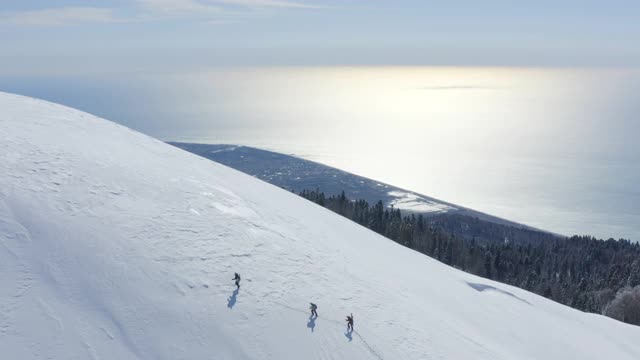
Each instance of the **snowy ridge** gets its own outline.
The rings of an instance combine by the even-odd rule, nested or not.
[[[522,290],[463,273],[396,244],[296,196],[244,174],[183,151],[123,127],[70,108],[20,96],[0,93],[0,353],[12,359],[541,359],[640,359],[640,329],[602,316],[582,313]],[[347,334],[343,316],[354,313],[356,333]],[[308,302],[318,303],[318,319],[308,318]],[[236,271],[242,275],[241,289],[236,291],[231,279]]]

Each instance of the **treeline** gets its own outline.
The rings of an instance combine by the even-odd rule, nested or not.
[[[299,195],[354,221],[388,238],[461,270],[522,288],[583,311],[605,314],[623,321],[640,325],[640,296],[634,296],[640,293],[640,245],[626,240],[598,240],[589,236],[575,236],[566,238],[539,231],[498,224],[467,216],[445,214],[427,218],[421,215],[403,215],[399,209],[388,208],[380,201],[373,205],[364,200],[350,201],[343,192],[337,196],[328,196],[317,190],[302,190]]]

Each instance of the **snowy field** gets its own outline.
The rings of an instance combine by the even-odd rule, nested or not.
[[[390,191],[388,194],[396,199],[391,201],[389,205],[397,209],[423,213],[446,213],[457,209],[454,207],[441,203],[429,200],[417,194],[413,193],[398,191]]]
[[[284,190],[110,122],[73,109],[33,99],[0,93],[0,352],[2,359],[519,359],[640,359],[640,329],[602,316],[582,313],[519,289],[463,273],[395,243]],[[356,332],[347,333],[344,317],[353,312]],[[308,302],[318,303],[318,319],[309,318]],[[242,274],[241,290],[234,291],[233,272]]]

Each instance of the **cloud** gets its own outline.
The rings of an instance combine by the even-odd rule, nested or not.
[[[126,10],[116,15],[116,9],[97,7],[65,7],[16,12],[0,12],[0,25],[4,24],[24,26],[55,26],[74,25],[86,23],[107,23],[146,22],[182,19],[197,20],[214,24],[229,23],[243,18],[250,14],[255,15],[261,9],[289,9],[317,8],[321,6],[307,4],[299,1],[277,0],[130,0],[130,6],[118,10]]]
[[[321,6],[306,4],[306,3],[290,1],[270,0],[211,0],[212,2],[233,5],[251,7],[265,7],[288,8],[318,8]]]
[[[219,7],[214,6],[209,3],[192,0],[135,0],[135,2],[145,10],[152,14],[173,17],[189,16],[198,14],[203,15],[219,14],[224,11]]]
[[[487,86],[471,85],[445,85],[441,86],[424,86],[415,88],[415,89],[420,90],[481,90],[496,89],[496,87]]]
[[[0,24],[9,24],[25,26],[56,26],[87,23],[110,23],[119,22],[123,21],[115,16],[113,10],[108,8],[88,7],[65,7],[63,8],[57,8],[28,11],[13,13],[0,13]]]
[[[221,18],[225,18],[247,14],[240,11],[243,8],[253,10],[271,8],[296,8],[300,9],[305,8],[318,8],[318,6],[306,4],[301,2],[280,0],[134,0],[138,5],[148,12],[157,17],[180,18],[184,17],[197,18],[203,18],[207,17],[209,21],[217,21]]]

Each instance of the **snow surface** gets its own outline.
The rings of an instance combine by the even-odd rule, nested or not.
[[[397,198],[389,202],[389,206],[392,206],[397,209],[425,213],[445,213],[450,211],[457,210],[456,208],[445,204],[429,200],[421,196],[414,193],[399,191],[390,191],[387,195]]]
[[[582,313],[519,289],[466,274],[399,245],[288,192],[123,127],[76,110],[38,100],[0,93],[0,356],[4,359],[472,359],[640,359],[640,329],[597,315]],[[356,333],[345,333],[344,317],[353,311]],[[319,319],[308,319],[308,302],[318,303]],[[242,275],[241,290],[235,293],[232,278],[235,271]]]

